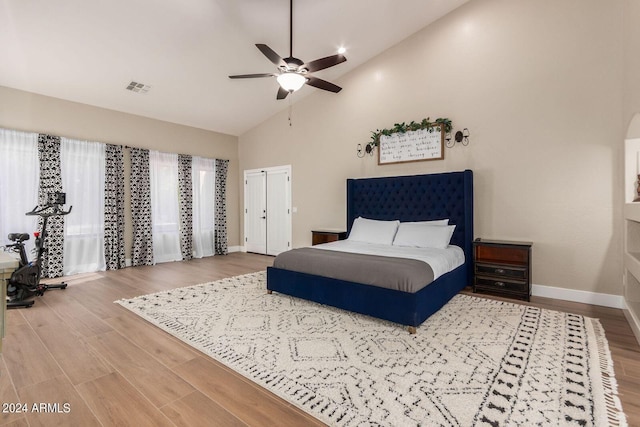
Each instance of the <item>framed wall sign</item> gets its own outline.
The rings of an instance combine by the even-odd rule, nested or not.
[[[434,124],[433,126],[420,130],[403,132],[397,132],[387,136],[382,134],[379,141],[378,160],[378,165],[420,161],[433,160],[440,160],[444,159],[444,130],[442,124]]]

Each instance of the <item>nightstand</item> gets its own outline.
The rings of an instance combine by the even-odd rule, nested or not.
[[[319,230],[312,230],[312,245],[332,242],[346,239],[346,231],[330,229],[323,229]]]
[[[529,301],[531,293],[531,254],[532,242],[526,242],[477,239],[473,242],[474,252],[474,292],[490,294]]]

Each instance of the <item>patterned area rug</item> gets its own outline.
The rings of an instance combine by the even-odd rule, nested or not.
[[[416,335],[410,335],[402,326],[274,293],[266,294],[265,273],[261,272],[119,301],[121,305],[330,425],[343,426],[380,425],[384,426],[561,425],[594,426],[627,425],[619,402],[608,345],[600,321],[580,316],[460,294],[419,327]]]

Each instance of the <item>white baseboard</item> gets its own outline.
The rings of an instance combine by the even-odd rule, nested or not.
[[[623,297],[619,295],[615,295],[576,290],[554,287],[532,284],[532,295],[569,301],[622,309],[626,308]]]
[[[226,249],[228,249],[228,253],[239,252],[245,252],[244,247],[242,246],[230,246]],[[131,259],[127,258],[125,260],[125,265],[126,267],[130,267],[132,266],[132,262]]]

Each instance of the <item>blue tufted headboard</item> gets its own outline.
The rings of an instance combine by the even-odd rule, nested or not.
[[[463,248],[469,269],[472,265],[473,219],[473,175],[471,169],[466,171],[423,175],[354,179],[347,179],[347,231],[350,232],[354,219],[360,216],[367,218],[381,220],[419,221],[448,218],[456,226],[451,243]]]

